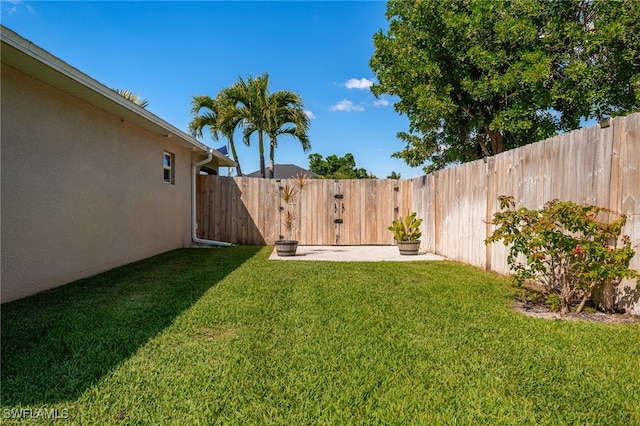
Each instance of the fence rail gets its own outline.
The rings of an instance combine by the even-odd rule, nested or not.
[[[629,216],[624,233],[630,235],[635,247],[640,243],[640,114],[612,119],[609,127],[591,126],[488,158],[439,171],[418,178],[401,180],[309,180],[302,190],[297,209],[298,224],[294,230],[294,238],[304,245],[393,245],[393,238],[387,228],[395,217],[415,210],[424,219],[422,248],[459,261],[502,273],[508,272],[505,248],[499,244],[485,245],[484,241],[492,232],[490,220],[499,207],[497,197],[501,195],[512,195],[520,207],[539,208],[552,199],[568,200],[606,207]],[[233,242],[237,244],[271,245],[284,234],[281,219],[279,187],[295,181],[236,177],[200,176],[198,180],[198,230],[201,238]],[[640,255],[636,253],[631,266],[640,271]]]

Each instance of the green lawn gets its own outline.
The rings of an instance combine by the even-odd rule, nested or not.
[[[261,425],[354,424],[580,424],[625,425],[640,424],[640,325],[550,321],[525,317],[509,309],[513,291],[507,280],[454,262],[407,262],[353,263],[268,261],[271,248],[239,247],[224,249],[187,249],[174,251],[29,298],[2,305],[2,422],[6,425],[26,416],[26,423],[42,423],[42,416],[58,415],[60,424],[165,424],[188,425],[215,424]]]

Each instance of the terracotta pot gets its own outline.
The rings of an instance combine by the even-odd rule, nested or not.
[[[398,241],[397,243],[399,250],[400,255],[416,255],[418,254],[421,242],[419,239],[414,241]]]
[[[277,254],[279,256],[295,256],[297,248],[298,241],[294,240],[276,240],[275,243]]]

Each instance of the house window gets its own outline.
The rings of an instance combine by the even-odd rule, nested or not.
[[[175,165],[174,167],[175,159],[175,155],[171,153],[164,152],[163,173],[164,173],[163,178],[165,183],[174,184],[175,182]]]

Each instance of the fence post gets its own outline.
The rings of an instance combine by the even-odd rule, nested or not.
[[[486,225],[485,230],[485,238],[488,238],[493,232],[493,227],[491,223],[494,212],[494,208],[498,194],[497,193],[497,179],[495,179],[495,164],[494,157],[488,157],[486,163],[486,192],[487,196],[485,221]],[[492,270],[492,257],[493,253],[492,248],[492,244],[485,244],[485,270],[490,271]]]

